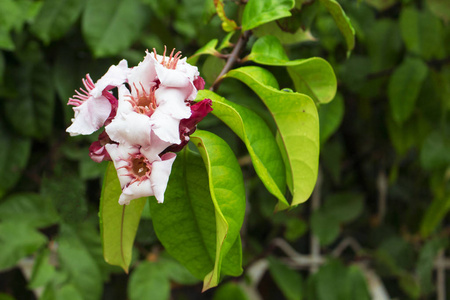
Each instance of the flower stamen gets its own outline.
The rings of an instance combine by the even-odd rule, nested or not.
[[[80,91],[76,90],[75,89],[76,95],[69,99],[68,104],[69,105],[79,106],[84,103],[84,102],[90,98],[90,96],[89,92],[95,88],[95,86],[89,74],[87,74],[85,80],[83,77],[82,81],[85,88],[86,89],[80,88]]]
[[[151,87],[149,93],[146,92],[142,83],[140,83],[142,94],[139,90],[134,83],[133,85],[136,92],[136,98],[132,95],[128,95],[128,100],[131,104],[135,112],[149,116],[149,117],[153,114],[157,107],[156,99],[155,95],[156,85]]]
[[[170,54],[167,61],[165,60],[166,58],[166,54],[167,48],[168,47],[164,46],[164,52],[163,52],[161,64],[168,69],[176,69],[177,65],[178,62],[181,57],[181,51],[179,51],[174,54],[175,49],[174,47]],[[156,50],[157,49],[153,48],[153,51],[155,59],[158,60]]]

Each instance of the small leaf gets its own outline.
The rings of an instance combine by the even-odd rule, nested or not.
[[[320,209],[324,212],[330,217],[340,222],[348,222],[352,221],[359,216],[362,211],[363,207],[363,197],[361,194],[348,192],[346,193],[339,193],[333,194],[325,198],[325,202]]]
[[[34,265],[33,263],[33,268],[30,280],[27,288],[34,289],[44,286],[51,280],[55,273],[55,267],[49,263],[50,249],[46,249],[40,253],[36,258]]]
[[[31,139],[22,137],[16,134],[11,133],[3,124],[3,122],[0,122],[0,144],[2,145],[0,148],[0,197],[8,190],[16,184],[22,174],[22,172],[27,164],[31,149]]]
[[[268,35],[258,39],[255,43],[250,54],[246,58],[263,65],[282,66],[286,66],[289,73],[294,83],[297,92],[306,94],[317,102],[328,103],[334,98],[337,87],[337,81],[333,70],[329,63],[323,59],[317,57],[306,59],[290,61],[284,50],[279,40],[273,36]]]
[[[311,229],[314,235],[319,238],[321,245],[328,245],[332,243],[338,236],[340,232],[340,227],[339,223],[336,219],[328,217],[330,216],[321,210],[317,210],[313,212],[310,222],[311,224]]]
[[[165,300],[170,298],[170,283],[168,278],[160,270],[156,264],[152,262],[143,261],[135,268],[131,274],[128,286],[128,296],[130,300],[146,299],[159,300]]]
[[[257,67],[249,66],[230,71],[226,76],[235,78],[240,80],[249,86],[262,100],[268,108],[277,124],[283,146],[281,153],[286,152],[285,161],[288,185],[292,182],[290,186],[293,196],[292,207],[307,200],[311,194],[317,180],[319,147],[319,125],[317,109],[313,101],[307,96],[302,94],[277,90],[274,86],[277,86],[276,80],[271,73],[264,69]]]
[[[352,51],[355,45],[355,31],[349,19],[338,2],[335,0],[319,0],[326,8],[332,16],[336,24],[341,32],[344,36],[347,46],[348,51],[347,52],[347,56]]]
[[[235,21],[227,18],[225,13],[224,6],[222,0],[214,0],[214,4],[216,8],[217,14],[222,21],[222,29],[227,32],[235,31],[238,27]]]
[[[285,17],[291,16],[290,10],[294,7],[295,1],[293,0],[249,0],[246,5],[244,9],[242,20],[242,30],[244,31],[252,29],[266,23]]]
[[[272,276],[275,282],[280,289],[288,300],[301,300],[303,295],[302,286],[302,278],[299,273],[291,269],[285,265],[277,259],[273,257],[269,257],[269,269]]]
[[[208,174],[210,191],[215,210],[216,222],[216,252],[214,268],[204,279],[203,291],[204,291],[217,285],[220,278],[220,271],[223,257],[228,253],[238,237],[243,221],[245,209],[245,194],[242,173],[233,152],[225,142],[217,136],[206,131],[197,130],[191,137],[191,140],[198,149],[206,166]]]
[[[311,34],[310,30],[304,30],[300,26],[297,31],[293,33],[283,31],[278,25],[276,21],[272,22],[268,23],[262,25],[257,28],[255,28],[253,32],[256,37],[260,37],[268,35],[276,36],[280,41],[284,45],[290,45],[297,44],[303,42],[313,41],[317,40]]]
[[[58,39],[64,36],[78,18],[84,5],[85,0],[46,0],[44,3],[33,23],[31,27],[31,31],[47,44],[51,41]]]
[[[213,109],[212,113],[220,119],[236,133],[245,144],[252,159],[252,162],[256,172],[268,190],[272,194],[279,200],[278,209],[288,208],[289,205],[284,196],[286,182],[285,175],[285,171],[281,155],[277,145],[275,139],[266,123],[254,112],[244,107],[229,101],[210,91],[206,90],[200,90],[197,96],[197,100],[208,98],[213,101]]]
[[[390,79],[388,87],[388,94],[391,111],[392,116],[397,123],[402,123],[410,117],[415,107],[416,102],[421,86],[427,75],[428,69],[426,65],[422,60],[413,58],[407,58],[394,72]]]
[[[422,294],[426,294],[430,293],[433,289],[433,284],[432,277],[435,259],[441,249],[444,249],[448,244],[448,240],[441,238],[435,238],[429,241],[421,248],[420,252],[416,267],[416,274],[418,275]]]
[[[14,221],[5,221],[0,223],[0,270],[4,270],[13,266],[22,258],[31,254],[45,244],[47,240],[45,236],[37,231],[32,227],[25,223],[18,223]]]
[[[420,228],[420,232],[423,237],[428,237],[441,223],[444,218],[450,210],[450,195],[446,195],[444,196],[436,197],[433,201],[427,208],[421,222]]]
[[[113,164],[109,163],[104,179],[100,203],[100,226],[102,239],[104,260],[110,264],[122,267],[127,273],[131,261],[133,245],[143,208],[148,198],[143,198],[132,200],[129,205],[119,205],[118,200],[122,191],[120,185],[116,170]]]
[[[218,45],[218,40],[216,39],[214,39],[210,41],[207,44],[199,49],[191,56],[189,58],[187,61],[189,64],[195,65],[198,60],[199,56],[205,54],[216,55],[220,53],[216,50],[217,43]]]
[[[421,148],[420,155],[420,162],[422,167],[426,170],[436,170],[446,168],[450,163],[450,152],[448,151],[450,146],[450,140],[448,134],[447,134],[441,130],[435,130],[428,135],[424,141]]]
[[[96,57],[102,57],[115,55],[124,50],[128,49],[131,45],[139,36],[142,28],[148,16],[140,2],[136,0],[88,0],[87,4],[83,14],[82,23],[82,29],[83,35],[87,43]]]

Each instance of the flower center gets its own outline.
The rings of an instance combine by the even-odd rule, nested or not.
[[[181,51],[179,51],[174,54],[175,48],[172,50],[166,62],[166,52],[167,48],[168,47],[164,46],[164,52],[162,58],[161,64],[168,69],[176,69],[177,65],[178,62],[181,57]],[[157,49],[153,48],[154,56],[156,60],[158,60],[156,50]]]
[[[147,175],[147,173],[151,171],[151,166],[148,165],[148,160],[144,157],[141,155],[140,155],[137,157],[132,159],[131,164],[131,170],[132,172],[135,176],[140,178],[146,175]]]
[[[149,94],[146,92],[141,82],[141,93],[134,83],[134,88],[136,92],[136,97],[130,95],[128,100],[131,104],[135,112],[146,115],[150,117],[154,112],[157,107],[156,99],[155,95],[156,85],[150,88]]]

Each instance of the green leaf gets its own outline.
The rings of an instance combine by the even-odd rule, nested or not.
[[[78,291],[76,287],[72,284],[64,284],[60,289],[55,292],[55,300],[80,300],[87,299],[83,297],[83,294]]]
[[[55,267],[49,263],[50,253],[50,249],[45,249],[37,256],[34,265],[33,263],[33,268],[30,280],[27,288],[34,289],[44,286],[52,279],[55,273]]]
[[[412,53],[420,55],[423,58],[427,60],[435,57],[439,57],[445,55],[442,49],[442,26],[440,20],[431,13],[427,11],[423,11],[419,12],[416,8],[411,7],[402,9],[399,22],[402,35],[402,37],[408,50]]]
[[[176,259],[192,273],[195,277],[203,279],[214,267],[216,252],[216,222],[215,209],[211,196],[206,168],[200,156],[188,150],[182,150],[173,164],[171,174],[165,194],[165,202],[160,204],[150,200],[150,208],[155,232],[169,254]],[[241,263],[241,254],[240,241],[239,236],[223,262],[222,273],[237,276],[242,272]],[[230,176],[225,182],[235,183]],[[223,158],[219,153],[216,157]]]
[[[7,69],[5,80],[6,84],[13,92],[4,99],[5,117],[17,132],[25,136],[42,139],[51,133],[53,121],[54,103],[54,98],[52,78],[49,66],[44,63],[35,64],[28,62],[15,68]]]
[[[449,2],[445,0],[426,0],[426,2],[428,6],[432,13],[440,18],[448,24],[448,22],[450,19],[450,2]]]
[[[347,276],[351,286],[351,292],[350,290],[351,297],[348,299],[368,300],[372,300],[372,296],[368,288],[368,283],[360,267],[356,265],[351,265],[347,271]]]
[[[450,146],[450,141],[447,133],[440,130],[435,130],[428,135],[423,143],[420,153],[420,158],[421,166],[426,170],[434,170],[446,168],[450,163],[450,154],[448,150]]]
[[[426,64],[422,60],[413,58],[407,58],[394,72],[389,81],[388,90],[388,94],[391,112],[394,119],[397,123],[403,123],[410,117],[415,107],[416,102],[421,86],[427,75],[428,69]]]
[[[118,200],[122,191],[120,185],[116,170],[111,162],[105,174],[100,202],[100,225],[103,248],[103,253],[105,261],[112,265],[121,266],[127,274],[130,262],[131,262],[133,245],[143,208],[148,198],[143,198],[132,200],[129,205],[119,205]]]
[[[129,282],[128,287],[128,296],[130,300],[147,299],[162,300],[166,300],[170,298],[170,284],[169,280],[165,275],[158,267],[154,262],[143,261],[132,271]]]
[[[58,216],[51,199],[42,196],[38,194],[30,193],[21,193],[19,194],[14,194],[8,197],[5,201],[0,204],[0,219],[5,220],[14,221],[22,223],[26,223],[34,227],[45,227],[55,223],[59,220]]]
[[[242,30],[244,31],[252,29],[266,23],[285,17],[291,16],[290,10],[294,7],[295,1],[293,0],[249,0],[244,9],[242,20]]]
[[[137,0],[88,0],[86,7],[83,14],[82,23],[82,32],[87,43],[96,57],[110,56],[115,55],[124,50],[128,49],[131,45],[140,35],[141,30],[148,16],[145,11],[141,3]]]
[[[297,31],[293,33],[283,31],[278,25],[276,21],[272,22],[268,23],[262,25],[257,28],[255,28],[253,32],[256,37],[260,37],[268,35],[276,36],[283,45],[292,45],[297,44],[302,42],[313,41],[317,40],[314,38],[309,30],[304,30],[300,26]]]
[[[172,258],[167,252],[163,252],[158,258],[158,259],[155,263],[160,273],[164,273],[165,276],[171,280],[183,285],[188,285],[195,284],[200,281],[194,277],[186,268],[177,261]]]
[[[306,59],[290,61],[277,37],[268,35],[258,39],[252,48],[251,52],[246,58],[263,65],[282,66],[286,66],[289,73],[294,83],[297,92],[306,94],[317,102],[327,103],[333,99],[336,93],[337,83],[333,69],[327,61],[321,58],[315,57]]]
[[[319,113],[320,135],[320,142],[322,146],[334,132],[338,129],[342,122],[344,114],[344,102],[343,98],[341,94],[337,94],[333,101],[325,105],[321,105],[319,108]]]
[[[13,221],[5,221],[0,223],[0,270],[4,270],[13,266],[22,258],[31,254],[44,245],[47,241],[46,237],[37,231],[32,227],[25,223],[20,223]]]
[[[99,299],[103,290],[103,282],[100,271],[97,264],[81,241],[74,229],[64,224],[60,227],[60,235],[57,240],[58,246],[58,254],[61,265],[62,268],[67,271],[71,279],[72,284],[74,285],[81,295],[82,299],[91,300]]]
[[[27,164],[31,149],[31,139],[22,137],[16,134],[11,133],[3,124],[3,122],[0,122],[0,144],[2,145],[0,148],[0,197],[8,190],[16,184],[22,174],[22,172]]]
[[[326,213],[319,209],[319,210],[314,211],[311,217],[310,224],[312,232],[320,241],[321,245],[328,245],[332,243],[338,236],[340,232],[340,226],[339,222],[335,219],[329,217]]]
[[[355,45],[355,31],[349,19],[338,2],[335,0],[319,0],[326,8],[332,16],[337,26],[343,35],[345,39],[347,46],[348,51],[347,52],[347,57],[353,49]]]
[[[352,221],[362,213],[364,196],[358,193],[352,193],[348,192],[346,193],[339,193],[333,194],[325,198],[325,202],[320,209],[324,212],[330,217],[340,222],[348,222]]]
[[[224,6],[222,0],[214,0],[214,4],[216,9],[217,14],[221,20],[222,22],[222,29],[227,32],[235,31],[239,28],[234,20],[228,19],[225,13]]]
[[[217,285],[220,279],[220,272],[223,258],[229,251],[238,237],[243,221],[245,210],[245,193],[242,174],[240,167],[234,154],[225,141],[210,132],[198,130],[191,136],[191,140],[200,152],[207,170],[209,182],[210,191],[215,210],[216,222],[216,251],[214,268],[204,279],[203,291],[204,291]]]
[[[249,300],[249,298],[246,294],[244,290],[239,284],[232,282],[227,282],[219,287],[215,293],[212,299],[215,300],[227,300],[231,299],[236,300]]]
[[[291,269],[277,259],[273,257],[268,257],[269,265],[269,269],[273,279],[284,295],[288,300],[301,300],[303,294],[302,279],[301,275],[297,272]]]
[[[450,195],[443,195],[445,196],[436,197],[433,201],[427,208],[421,222],[420,228],[420,232],[423,237],[428,237],[441,223],[444,218],[450,210]]]
[[[213,109],[212,113],[220,119],[236,133],[245,144],[252,159],[252,162],[256,172],[270,193],[274,195],[279,201],[277,208],[282,209],[290,207],[284,196],[286,182],[285,175],[285,171],[281,155],[277,145],[275,139],[266,123],[254,112],[244,107],[229,101],[209,90],[200,90],[197,95],[197,100],[208,98],[213,101]]]
[[[189,58],[187,61],[189,64],[195,65],[197,62],[200,55],[208,54],[211,55],[216,55],[220,54],[216,49],[216,47],[218,43],[218,39],[214,39],[210,41],[204,46],[199,49],[191,56]]]
[[[273,75],[266,70],[259,67],[250,66],[232,70],[225,76],[235,78],[240,80],[249,86],[262,100],[268,108],[274,118],[277,125],[282,143],[285,146],[280,149],[286,154],[285,164],[287,173],[287,181],[293,195],[293,200],[291,205],[294,206],[307,200],[311,194],[317,179],[319,148],[319,123],[317,110],[315,104],[308,96],[297,93],[282,91],[275,88],[278,85]]]
[[[47,44],[51,41],[63,37],[72,26],[78,18],[81,12],[85,2],[85,0],[46,0],[31,27],[31,31]]]
[[[444,248],[448,245],[448,241],[444,238],[435,238],[430,240],[421,248],[419,256],[416,267],[416,274],[418,275],[422,294],[426,294],[430,293],[433,289],[433,284],[432,277],[435,259],[439,251]]]

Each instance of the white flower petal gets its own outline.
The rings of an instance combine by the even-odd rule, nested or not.
[[[150,176],[150,182],[151,180],[154,195],[159,203],[163,203],[164,199],[164,195],[167,185],[171,171],[172,166],[174,161],[176,157],[176,153],[167,153],[160,158],[163,160],[153,162],[152,167],[152,172]]]
[[[94,96],[94,97],[98,97],[102,95],[103,90],[110,86],[116,87],[121,85],[126,82],[129,71],[127,64],[127,61],[124,59],[119,62],[118,66],[112,65],[108,70],[95,84],[95,88],[90,91],[90,94]]]
[[[150,92],[150,88],[156,84],[155,82],[157,74],[155,68],[155,62],[154,57],[152,60],[153,53],[147,53],[147,54],[142,62],[141,62],[135,67],[131,69],[128,78],[128,83],[132,88],[133,92],[133,96],[137,96],[135,92],[135,88],[137,88],[141,94],[142,91],[142,86],[147,94],[151,93]]]
[[[105,147],[108,152],[115,167],[116,168],[120,184],[122,189],[131,181],[132,177],[128,175],[128,170],[123,167],[129,165],[129,159],[130,155],[134,154],[139,153],[139,148],[123,144],[106,144]]]
[[[66,132],[70,133],[71,136],[79,135],[80,134],[84,135],[88,135],[94,132],[104,125],[104,123],[109,116],[111,112],[111,105],[108,99],[100,95],[100,97],[90,97],[80,105],[73,108],[75,114],[72,120],[72,125],[67,128]]]
[[[159,156],[160,153],[172,144],[171,142],[164,141],[159,138],[153,130],[152,129],[151,136],[151,140],[150,145],[143,146],[140,150],[142,154],[147,157],[148,161],[153,161],[162,160]]]
[[[178,144],[181,142],[180,138],[179,127],[180,119],[173,118],[172,116],[165,114],[160,111],[156,110],[151,117],[152,130],[162,141],[169,142],[169,144]]]
[[[119,198],[119,204],[122,205],[128,205],[131,201],[132,200],[137,199],[142,197],[146,197],[154,195],[154,192],[152,188],[152,184],[150,179],[146,179],[140,182],[135,182],[126,187],[122,190],[122,193]]]
[[[117,115],[111,123],[105,127],[106,132],[113,141],[120,143],[125,143],[131,145],[150,146],[150,136],[152,125],[149,117],[132,111],[131,113],[125,114]]]
[[[180,119],[189,118],[191,114],[190,106],[185,101],[186,95],[182,89],[161,87],[156,90],[155,95],[158,106],[156,110],[162,113],[167,114],[175,118]]]

